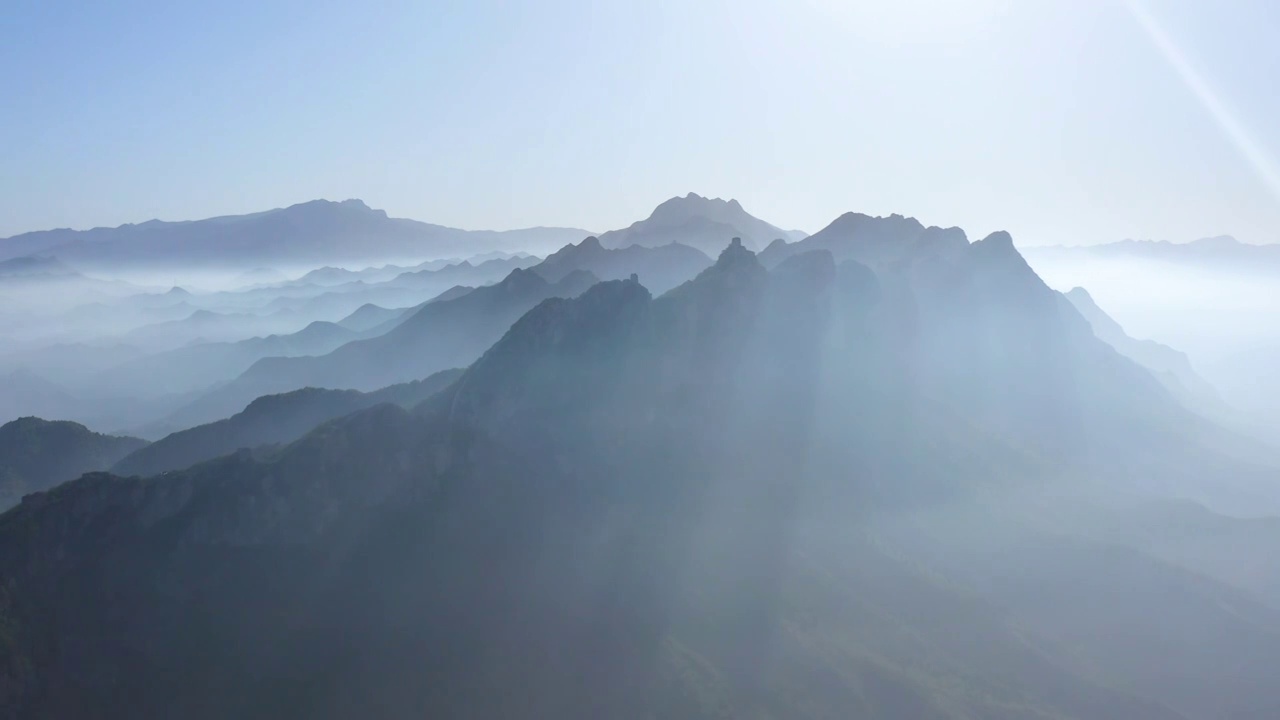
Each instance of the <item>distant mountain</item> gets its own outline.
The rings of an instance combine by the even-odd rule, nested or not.
[[[1084,288],[1077,287],[1064,294],[1077,311],[1088,321],[1096,336],[1125,356],[1150,370],[1173,394],[1191,407],[1202,411],[1211,408],[1216,409],[1222,403],[1214,387],[1195,372],[1187,355],[1174,349],[1151,340],[1137,340],[1127,335],[1121,326],[1100,308]]]
[[[48,256],[19,256],[6,259],[0,244],[0,287],[4,292],[8,309],[17,309],[25,306],[24,311],[46,312],[104,299],[112,299],[137,292],[138,288],[126,282],[86,276],[57,258]]]
[[[515,269],[499,284],[476,289],[454,299],[428,303],[401,321],[393,329],[377,337],[350,342],[325,355],[310,357],[268,357],[260,360],[229,384],[214,389],[167,420],[178,427],[190,427],[230,415],[254,398],[306,387],[370,390],[422,378],[445,369],[468,365],[496,340],[523,314],[547,297],[574,297],[595,282],[595,277],[586,271],[575,271],[552,284],[531,270]]]
[[[318,200],[264,212],[180,222],[151,221],[117,227],[78,231],[63,229],[28,233],[0,240],[0,259],[38,254],[55,257],[81,268],[144,267],[164,268],[197,266],[249,270],[265,266],[311,265],[398,261],[447,256],[469,256],[495,251],[548,251],[591,234],[587,231],[569,228],[534,228],[506,231],[468,231],[388,216],[384,211],[371,209],[358,199],[339,202]]]
[[[7,278],[37,276],[66,276],[76,274],[74,270],[55,258],[35,256],[26,256],[0,261],[0,278]]]
[[[144,325],[119,335],[119,342],[158,349],[168,349],[182,346],[192,342],[233,342],[257,336],[295,333],[309,324],[306,314],[294,309],[279,309],[269,313],[261,314],[245,312],[218,312],[206,309],[199,309],[182,318]]]
[[[401,273],[383,284],[393,287],[430,287],[437,290],[442,286],[457,285],[483,285],[495,282],[503,278],[514,269],[527,268],[539,263],[539,258],[525,255],[502,258],[494,258],[477,262],[465,261],[436,269],[416,269]]]
[[[1124,259],[1176,263],[1189,263],[1199,270],[1220,270],[1253,274],[1261,272],[1272,273],[1280,270],[1280,244],[1245,244],[1228,235],[1200,239],[1187,243],[1130,239],[1117,242],[1092,245],[1035,247],[1027,248],[1027,255],[1038,259],[1071,258]]]
[[[78,417],[78,411],[82,409],[81,403],[65,388],[25,368],[11,371],[0,376],[0,421],[5,421],[24,416],[53,417]]]
[[[237,450],[292,442],[326,421],[386,402],[393,403],[405,408],[412,408],[452,383],[461,375],[462,370],[445,370],[418,381],[396,385],[370,393],[348,390],[306,388],[282,394],[259,397],[240,412],[227,419],[177,432],[133,452],[109,468],[116,474],[148,476],[184,468],[231,453]]]
[[[357,332],[361,332],[398,318],[404,315],[411,308],[386,308],[370,303],[363,305],[337,323],[341,327]]]
[[[660,204],[647,219],[636,222],[624,229],[599,234],[599,243],[606,248],[618,249],[636,245],[651,247],[677,243],[692,247],[712,256],[717,255],[733,237],[739,237],[749,249],[762,249],[775,239],[790,237],[790,233],[748,214],[737,200],[711,199],[690,192],[687,196],[673,198]]]
[[[502,259],[493,259],[473,264],[467,261],[433,269],[408,270],[378,282],[359,280],[323,288],[319,294],[309,293],[291,294],[303,288],[296,286],[288,287],[289,293],[278,295],[267,303],[266,308],[293,311],[307,318],[337,319],[352,313],[362,305],[371,303],[387,307],[401,307],[416,306],[453,287],[486,285],[501,281],[512,269],[528,267],[537,263],[537,258],[514,257]]]
[[[771,268],[792,255],[819,249],[830,251],[837,260],[851,259],[873,268],[890,268],[896,263],[908,262],[918,257],[930,257],[936,254],[946,256],[960,252],[969,244],[965,233],[958,228],[926,227],[916,219],[895,214],[885,217],[876,217],[858,213],[845,213],[819,232],[797,241],[776,240],[760,254],[761,262]]]
[[[456,299],[468,294],[477,288],[464,285],[456,285],[444,291],[428,300],[425,304],[440,302]]]
[[[660,294],[692,278],[712,264],[712,260],[703,253],[689,246],[675,243],[651,247],[632,245],[625,248],[605,249],[596,237],[589,237],[575,245],[569,245],[550,255],[532,269],[550,282],[557,282],[574,270],[586,270],[602,280],[624,279],[633,274],[638,275],[639,281],[653,293]]]
[[[145,389],[146,393],[180,393],[203,389],[234,378],[261,358],[273,356],[289,357],[324,354],[363,336],[362,332],[349,329],[334,323],[317,321],[294,333],[270,335],[231,342],[198,343],[129,360],[97,374],[89,382],[100,386]]]
[[[406,273],[441,270],[453,266],[475,267],[484,265],[490,261],[498,260],[513,261],[506,265],[507,270],[517,267],[526,267],[537,262],[536,257],[524,252],[507,252],[495,251],[464,258],[440,258],[424,261],[413,266],[386,265],[355,270],[332,267],[323,267],[309,272],[290,284],[313,284],[327,286],[334,286],[354,282],[377,283],[386,282]],[[492,264],[488,267],[501,267],[501,264]]]
[[[0,426],[0,512],[17,504],[24,494],[45,490],[91,471],[104,470],[125,456],[146,445],[146,441],[135,438],[97,434],[77,423],[65,421],[49,421],[34,417],[23,417]]]
[[[439,269],[464,262],[464,258],[441,258],[422,262],[415,266],[386,265],[375,267],[369,267],[357,270],[327,266],[310,271],[290,284],[312,284],[324,286],[331,286],[360,281],[368,283],[384,282],[406,272]]]
[[[135,296],[129,299],[153,306],[158,305],[172,305],[190,301],[194,296],[191,292],[179,286],[174,286],[162,293],[156,294],[150,294],[139,296]]]

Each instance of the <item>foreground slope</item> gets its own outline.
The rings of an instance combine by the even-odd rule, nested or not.
[[[1150,375],[1106,346],[1029,271],[1002,235],[947,252],[912,255],[906,269],[878,272],[825,250],[795,254],[770,271],[737,242],[696,279],[656,298],[634,280],[601,282],[575,299],[548,298],[526,313],[451,386],[411,411],[385,404],[330,422],[272,455],[238,454],[150,480],[94,475],[35,496],[0,518],[1,707],[9,717],[675,717],[1146,718],[1273,717],[1280,693],[1264,680],[1280,657],[1272,599],[1055,526],[1034,514],[1049,487],[1110,499],[1116,488],[1081,474],[1101,460],[1120,465],[1167,447],[1160,432],[1191,440],[1171,398]]]

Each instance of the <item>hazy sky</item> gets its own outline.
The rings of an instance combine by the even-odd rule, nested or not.
[[[1251,242],[1280,242],[1280,76],[1280,4],[1270,0],[1147,0],[1140,8],[1119,0],[789,0],[357,2],[229,0],[221,3],[6,1],[0,24],[0,236],[49,227],[80,227],[247,212],[313,199],[358,197],[393,214],[474,229],[566,224],[604,231],[643,217],[665,197],[690,192],[736,199],[774,224],[815,231],[843,211],[911,214],[930,224],[964,226],[973,236],[1004,227],[1024,244],[1097,242],[1132,236],[1183,240],[1226,232]]]

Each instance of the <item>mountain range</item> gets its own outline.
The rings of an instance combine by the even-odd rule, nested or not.
[[[711,265],[712,261],[706,254],[689,246],[674,242],[657,246],[631,245],[624,248],[606,249],[598,238],[589,237],[575,245],[567,245],[532,267],[534,271],[553,284],[574,271],[586,271],[603,280],[625,279],[635,274],[639,281],[656,293],[662,293],[690,279]]]
[[[65,229],[31,232],[0,240],[0,259],[37,255],[53,257],[80,269],[108,269],[120,267],[185,268],[194,266],[254,269],[263,265],[300,266],[376,261],[389,262],[461,255],[468,256],[494,251],[546,251],[583,238],[591,233],[573,228],[534,228],[506,231],[468,231],[388,216],[385,211],[372,209],[359,200],[332,201],[318,200],[258,213],[178,222],[154,221],[81,231]]]
[[[1027,249],[1028,255],[1045,259],[1081,257],[1115,260],[1127,259],[1145,261],[1189,264],[1198,270],[1242,272],[1252,274],[1260,272],[1273,273],[1280,269],[1280,244],[1254,244],[1244,243],[1229,235],[1200,238],[1188,243],[1132,239],[1093,245],[1032,247]]]
[[[1276,513],[1275,468],[1225,453],[1218,430],[1188,409],[1153,374],[1102,340],[1091,323],[1032,271],[1004,232],[970,243],[961,231],[922,227],[912,219],[846,215],[815,236],[755,253],[734,239],[712,265],[657,298],[636,277],[600,282],[576,268],[558,292],[536,269],[513,271],[502,283],[422,308],[359,358],[364,367],[425,375],[450,352],[468,368],[412,409],[385,402],[326,422],[290,444],[268,452],[238,452],[155,477],[122,477],[98,472],[30,497],[0,518],[0,709],[13,717],[722,717],[1099,718],[1163,720],[1273,717],[1280,699],[1271,671],[1280,660],[1280,597],[1264,575],[1226,568],[1265,568],[1280,537],[1273,527],[1214,514],[1214,509]],[[1176,531],[1188,516],[1206,531]],[[1186,497],[1208,506],[1188,514]]]
[[[389,385],[421,379],[436,372],[469,364],[509,328],[511,323],[543,299],[559,295],[575,296],[597,280],[587,271],[576,271],[551,284],[534,271],[516,268],[501,283],[476,289],[450,300],[429,303],[395,321],[395,327],[375,337],[349,342],[324,355],[293,357],[268,356],[257,361],[235,379],[213,389],[172,414],[165,422],[175,427],[189,427],[226,417],[257,397],[310,387],[372,391]]]
[[[408,408],[415,406],[453,382],[461,374],[461,370],[445,370],[418,381],[391,386],[375,392],[365,393],[352,390],[333,390],[309,387],[283,394],[259,397],[238,413],[226,419],[173,433],[155,442],[137,449],[110,465],[85,469],[109,469],[116,474],[149,476],[179,470],[241,450],[292,442],[326,421],[384,403],[392,403]]]

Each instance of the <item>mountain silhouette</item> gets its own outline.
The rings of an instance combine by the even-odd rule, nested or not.
[[[596,237],[589,237],[575,245],[568,245],[552,254],[532,269],[550,282],[557,282],[572,271],[579,270],[588,271],[601,280],[624,279],[634,274],[638,276],[639,281],[653,292],[661,293],[692,278],[713,262],[702,252],[677,242],[655,247],[632,245],[625,248],[606,249]]]
[[[391,330],[376,337],[350,342],[324,355],[305,357],[269,357],[261,359],[233,381],[215,389],[174,414],[168,421],[179,427],[189,427],[229,416],[254,398],[309,387],[371,391],[397,383],[413,381],[442,370],[469,364],[500,336],[514,320],[543,299],[560,295],[574,296],[589,287],[596,278],[583,270],[570,273],[553,285],[531,270],[515,269],[499,284],[476,289],[452,300],[428,303],[403,319]]]
[[[1117,322],[1103,311],[1084,288],[1077,287],[1063,294],[1088,322],[1097,336],[1122,354],[1148,369],[1168,388],[1170,392],[1193,408],[1209,409],[1221,404],[1217,393],[1209,383],[1197,374],[1186,355],[1172,348],[1151,340],[1138,340],[1129,336]]]
[[[370,303],[366,303],[358,308],[349,315],[338,321],[337,325],[346,329],[356,332],[361,332],[370,330],[385,323],[398,319],[411,309],[407,308],[386,308]]]
[[[0,240],[0,260],[34,254],[54,257],[80,268],[145,267],[222,267],[249,270],[266,265],[313,265],[387,261],[456,255],[468,256],[496,250],[553,249],[591,234],[571,228],[534,228],[506,231],[467,231],[405,219],[389,218],[385,211],[371,209],[360,200],[335,201],[317,200],[257,213],[178,222],[154,221],[81,231],[62,229],[28,233]]]
[[[812,250],[823,249],[831,252],[837,260],[851,259],[872,267],[880,267],[912,257],[936,252],[943,255],[960,251],[969,244],[964,232],[958,228],[926,227],[914,218],[895,215],[875,217],[853,212],[842,215],[820,231],[795,242],[778,239],[768,245],[761,254],[761,261],[767,266],[772,267],[791,255]]]
[[[1091,245],[1034,247],[1028,249],[1029,256],[1046,260],[1076,258],[1107,260],[1133,260],[1181,264],[1199,271],[1216,270],[1242,273],[1249,276],[1261,273],[1273,274],[1280,269],[1280,244],[1245,244],[1228,235],[1203,238],[1185,243],[1130,239],[1116,242]]]
[[[38,276],[63,276],[77,274],[70,267],[53,257],[28,256],[11,258],[0,262],[0,278],[8,278]]]
[[[636,222],[624,229],[599,234],[599,243],[606,248],[620,249],[636,245],[651,247],[679,243],[699,250],[711,256],[718,254],[732,237],[738,237],[751,249],[761,249],[775,239],[791,237],[791,233],[780,229],[747,213],[738,201],[706,198],[690,192],[687,196],[672,198],[658,205],[648,218]]]
[[[116,474],[148,476],[189,467],[197,463],[233,453],[237,450],[292,442],[323,422],[383,403],[392,403],[405,407],[413,407],[454,381],[462,372],[458,370],[447,370],[436,373],[425,379],[393,386],[369,393],[356,391],[309,388],[257,398],[243,410],[227,419],[177,432],[136,450],[109,467]],[[85,469],[107,469],[102,466]]]

